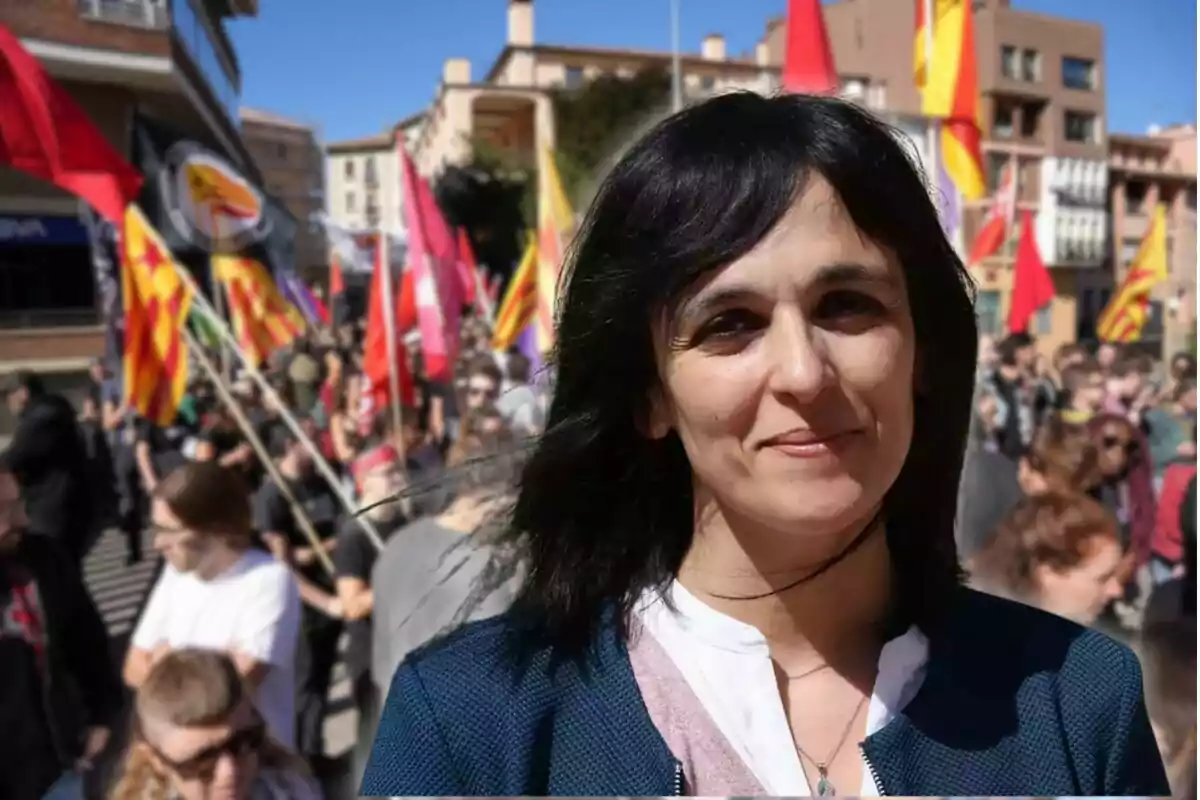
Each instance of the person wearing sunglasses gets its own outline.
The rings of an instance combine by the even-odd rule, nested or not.
[[[114,800],[317,800],[321,794],[301,759],[270,737],[265,722],[254,707],[232,660],[222,652],[198,649],[173,650],[154,666],[134,698],[133,734],[119,779],[110,796]]]

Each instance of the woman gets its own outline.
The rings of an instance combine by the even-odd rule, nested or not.
[[[1063,421],[1060,417],[1050,416],[1036,431],[1027,453],[1019,462],[1017,477],[1026,496],[1036,496],[1052,491],[1063,493],[1086,493],[1095,489],[1101,480],[1097,448],[1086,428]]]
[[[1102,505],[1085,495],[1074,493],[1047,492],[1023,501],[999,527],[990,543],[975,559],[973,572],[980,587],[991,592],[1025,602],[1085,625],[1093,624],[1107,604],[1122,594],[1121,570],[1123,554],[1115,522]]]
[[[559,293],[555,390],[545,430],[522,472],[508,540],[522,551],[528,576],[510,613],[472,626],[408,657],[395,674],[363,787],[364,794],[823,795],[1154,794],[1167,788],[1143,706],[1137,661],[1127,649],[1051,615],[962,589],[952,526],[975,373],[976,331],[968,276],[944,236],[926,188],[894,132],[854,106],[832,99],[730,93],[666,119],[632,146],[601,185],[574,244]]]
[[[1123,546],[1131,552],[1136,567],[1140,568],[1149,561],[1157,511],[1152,479],[1152,469],[1144,435],[1126,417],[1113,414],[1100,414],[1089,423],[1089,429],[1097,445],[1101,478],[1097,491],[1098,497],[1119,523]]]
[[[113,800],[314,800],[321,796],[300,759],[268,737],[265,724],[243,689],[241,678],[229,657],[216,651],[180,650],[164,655],[138,690],[135,700],[134,730],[122,776],[110,795]]]

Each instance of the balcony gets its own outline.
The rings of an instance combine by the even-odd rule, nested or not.
[[[78,12],[84,20],[113,24],[149,30],[165,30],[169,23],[169,16],[161,0],[76,0]]]

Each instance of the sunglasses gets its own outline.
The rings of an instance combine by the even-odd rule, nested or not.
[[[1102,438],[1102,445],[1104,449],[1115,449],[1120,448],[1129,456],[1135,455],[1138,451],[1138,444],[1131,440],[1113,436],[1106,436]]]
[[[241,758],[258,751],[266,740],[267,735],[265,723],[261,721],[233,734],[222,742],[213,745],[186,759],[179,761],[172,760],[146,741],[147,746],[181,778],[185,780],[206,780],[212,777],[221,758],[226,755],[236,758]]]

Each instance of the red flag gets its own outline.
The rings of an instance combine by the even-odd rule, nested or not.
[[[1010,333],[1018,333],[1026,331],[1034,314],[1051,302],[1055,295],[1053,282],[1036,245],[1031,212],[1024,210],[1021,215],[1021,229],[1014,268],[1013,287],[1008,319],[1008,329]]]
[[[464,305],[477,305],[482,312],[482,304],[477,295],[477,277],[478,265],[468,236],[464,228],[459,227],[457,231],[457,240],[459,275],[462,286],[462,294],[461,298]]]
[[[344,275],[338,258],[336,254],[331,256],[330,264],[329,291],[331,302],[339,295],[343,294],[345,290],[345,284]]]
[[[64,88],[51,78],[5,26],[0,25],[0,162],[44,180],[83,199],[99,214],[116,224],[121,224],[125,208],[137,197],[143,178],[107,140]]]
[[[405,268],[401,281],[401,285],[398,293],[397,310],[397,322],[398,330],[403,334],[417,327],[419,322],[417,312],[415,293],[414,270]]]
[[[1010,159],[1003,172],[1000,185],[996,191],[992,205],[987,214],[984,224],[973,242],[967,262],[968,266],[974,266],[998,251],[1009,237],[1015,216],[1017,193],[1015,159]]]
[[[391,266],[384,264],[382,258],[384,248],[376,241],[375,265],[369,290],[367,324],[364,339],[363,371],[371,383],[374,410],[378,412],[390,404],[391,394],[391,364],[388,353],[386,319],[385,314],[396,314],[395,294],[391,297],[386,296],[383,270]],[[396,324],[396,367],[402,403],[409,406],[414,403],[413,383],[408,368],[405,348],[400,340],[400,325]]]
[[[782,80],[784,91],[814,94],[836,94],[840,88],[840,82],[835,68],[833,56],[821,9],[820,0],[788,0],[786,45]]]

